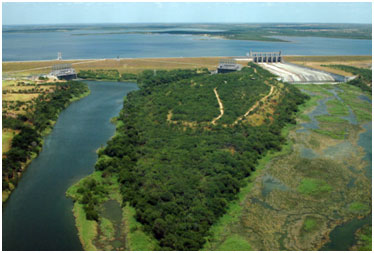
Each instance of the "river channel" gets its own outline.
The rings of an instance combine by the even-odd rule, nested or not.
[[[68,187],[82,178],[92,173],[97,156],[95,152],[100,146],[104,145],[114,133],[116,127],[110,123],[110,119],[118,114],[122,107],[124,96],[131,91],[137,89],[137,85],[132,83],[87,81],[91,94],[79,101],[75,102],[62,112],[52,132],[44,140],[43,150],[40,154],[30,165],[3,208],[2,224],[2,236],[3,250],[31,250],[35,251],[46,250],[83,250],[78,237],[72,212],[73,202],[64,195]]]

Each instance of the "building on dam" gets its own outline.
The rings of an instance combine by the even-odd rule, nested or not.
[[[48,75],[55,77],[60,80],[69,80],[76,79],[77,77],[77,75],[71,64],[57,64],[52,66],[52,72]]]
[[[220,60],[216,73],[225,73],[237,71],[241,70],[242,66],[242,65],[235,63],[237,62],[233,59],[223,59],[221,60]]]
[[[270,63],[283,62],[283,59],[281,51],[277,52],[254,52],[250,51],[249,56],[249,58],[252,58],[254,63]]]

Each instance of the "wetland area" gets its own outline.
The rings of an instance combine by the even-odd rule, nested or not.
[[[355,232],[365,225],[371,227],[371,157],[372,147],[371,103],[370,94],[363,94],[358,88],[342,84],[340,85],[296,85],[304,92],[311,96],[311,100],[304,105],[302,112],[298,117],[298,124],[289,130],[287,146],[283,151],[273,154],[269,162],[264,162],[260,172],[253,182],[249,193],[241,197],[239,202],[232,206],[230,210],[212,230],[215,235],[206,245],[206,250],[228,250],[233,247],[240,250],[351,250],[355,243]]]

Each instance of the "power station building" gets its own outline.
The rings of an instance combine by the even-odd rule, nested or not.
[[[57,64],[52,67],[52,71],[49,75],[57,78],[60,80],[69,80],[76,79],[77,77],[77,75],[71,64]]]
[[[235,60],[231,59],[222,59],[221,61],[220,59],[219,65],[217,69],[217,73],[225,73],[237,71],[241,70],[242,66],[239,64],[237,64]]]

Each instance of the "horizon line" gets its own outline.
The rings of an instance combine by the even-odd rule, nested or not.
[[[351,23],[343,22],[101,22],[97,23],[91,22],[86,22],[88,23],[82,22],[84,23],[56,23],[42,24],[38,23],[30,24],[31,23],[25,24],[20,23],[14,24],[2,24],[2,26],[6,26],[31,25],[41,25],[45,26],[62,25],[88,25],[109,24],[162,24],[347,24],[372,25],[372,23],[361,23],[355,22]]]

